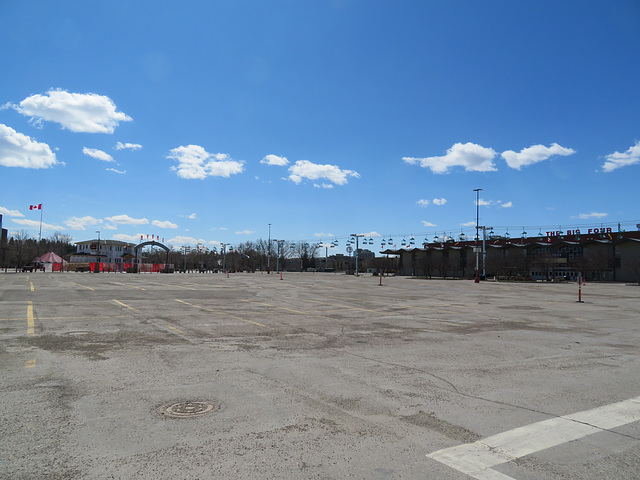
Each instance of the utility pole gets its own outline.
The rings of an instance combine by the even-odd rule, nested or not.
[[[476,225],[475,248],[476,258],[475,267],[475,280],[474,278],[475,283],[479,283],[479,240],[479,192],[484,189],[479,188],[473,190],[477,193],[476,206]]]

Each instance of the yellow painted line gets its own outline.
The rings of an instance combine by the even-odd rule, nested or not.
[[[270,327],[257,322],[250,321],[234,315],[225,312],[221,312],[208,309],[204,307],[189,303],[185,301],[179,299],[175,299],[177,302],[194,307],[213,314],[227,316],[237,320],[259,326],[265,328],[270,329]]]
[[[36,291],[35,290],[33,283],[34,282],[30,282],[30,291],[32,292]]]
[[[180,288],[190,290],[196,291],[199,289],[194,288],[181,286],[177,285],[175,285],[176,288]]]
[[[113,301],[122,306],[128,308],[132,310],[136,310],[136,309],[119,301],[115,299],[113,299]]]
[[[35,331],[34,330],[34,321],[33,306],[33,302],[29,301],[28,303],[27,312],[27,334],[30,335],[34,335]]]
[[[77,285],[84,288],[88,289],[92,291],[94,291],[96,290],[92,288],[78,283],[74,283]]]
[[[131,288],[133,288],[145,291],[146,289],[142,287],[139,287],[118,282],[110,282],[113,284],[119,285]]]
[[[182,330],[172,326],[168,326],[168,328],[182,334],[186,333]]]
[[[36,359],[32,359],[25,362],[25,368],[34,368],[36,365]]]

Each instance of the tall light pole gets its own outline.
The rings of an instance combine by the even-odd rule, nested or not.
[[[268,239],[267,258],[267,272],[269,275],[270,271],[270,265],[271,245],[271,223],[268,224],[269,230]]]
[[[356,262],[356,276],[359,276],[359,265],[358,267],[359,261],[358,263],[359,257],[359,238],[366,236],[363,234],[351,234],[350,237],[355,237],[356,241],[356,248],[355,252]]]
[[[479,239],[479,192],[484,189],[479,188],[473,190],[477,193],[476,206],[476,225],[475,248],[476,253],[475,272],[475,280],[474,278],[475,283],[479,283],[479,254],[478,250],[479,246],[478,247]]]

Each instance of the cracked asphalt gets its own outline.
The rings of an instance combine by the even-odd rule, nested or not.
[[[620,284],[587,284],[582,291],[584,303],[578,303],[577,284],[480,282],[386,277],[380,287],[378,277],[285,272],[282,280],[275,274],[92,274],[62,273],[0,274],[0,479],[236,479],[462,479],[475,478],[459,468],[426,456],[436,451],[475,442],[528,425],[640,397],[640,286]],[[481,474],[504,479],[637,479],[640,468],[640,422],[630,414],[617,426],[520,456],[516,454]],[[191,418],[172,418],[160,412],[163,405],[186,402],[214,402],[211,412]]]

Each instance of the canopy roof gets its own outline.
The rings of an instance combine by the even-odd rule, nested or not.
[[[48,263],[63,263],[63,259],[59,256],[53,252],[49,252],[33,260],[37,262]]]

